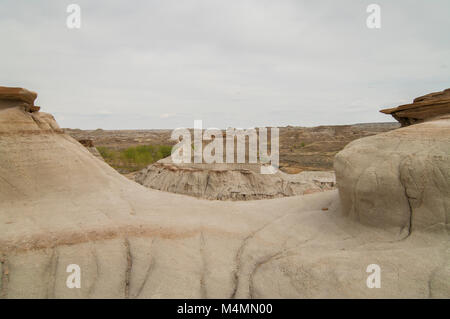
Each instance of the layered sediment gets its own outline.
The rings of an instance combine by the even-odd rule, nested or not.
[[[135,177],[135,181],[149,188],[213,200],[245,200],[266,199],[307,194],[335,189],[335,177],[333,172],[310,172],[306,171],[295,175],[291,175],[278,171],[273,174],[261,174],[261,163],[224,164],[174,164],[169,157],[149,166],[138,173]]]
[[[450,114],[450,89],[447,89],[441,92],[434,92],[414,99],[413,103],[399,106],[394,108],[381,110],[381,113],[390,114],[404,126],[410,125],[423,122],[427,120],[439,118],[438,117]]]

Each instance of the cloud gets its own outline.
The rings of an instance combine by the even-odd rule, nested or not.
[[[169,0],[133,1],[133,5],[124,0],[77,1],[82,11],[82,28],[69,30],[65,26],[67,1],[47,0],[36,3],[24,0],[5,0],[0,3],[0,36],[2,40],[0,84],[26,87],[39,93],[38,102],[44,110],[55,114],[62,127],[98,128],[167,128],[192,126],[193,119],[203,119],[209,127],[277,125],[311,125],[385,121],[391,120],[377,111],[382,107],[398,105],[417,96],[449,87],[450,75],[444,66],[450,61],[450,44],[447,40],[450,23],[448,16],[450,4],[447,0],[423,1],[414,0],[376,1],[381,6],[382,29],[369,31],[366,26],[366,3],[356,0],[333,1],[285,0],[280,1],[258,0],[229,1],[211,0],[195,0],[183,1]]]

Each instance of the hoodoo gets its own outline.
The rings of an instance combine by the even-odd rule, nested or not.
[[[405,125],[414,124],[403,128],[354,141],[336,156],[335,165],[338,185],[344,211],[348,215],[365,224],[386,228],[392,228],[402,237],[408,236],[413,230],[424,229],[447,229],[450,215],[450,89],[440,92],[434,93],[415,99],[413,104],[383,111],[392,115]]]

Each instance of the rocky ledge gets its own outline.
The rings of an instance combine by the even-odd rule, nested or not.
[[[27,111],[36,112],[34,111],[39,111],[39,107],[34,105],[34,102],[37,97],[37,93],[22,88],[6,87],[0,87],[0,104],[14,103],[18,103],[26,107]]]
[[[61,132],[60,128],[51,114],[40,112],[40,107],[33,104],[37,97],[37,93],[22,88],[0,87],[0,110],[1,114],[0,121],[0,134],[33,133],[56,132]]]
[[[399,106],[394,108],[384,109],[379,112],[391,115],[404,126],[410,125],[439,117],[443,115],[450,114],[450,88],[440,92],[434,92],[414,99],[413,103]]]

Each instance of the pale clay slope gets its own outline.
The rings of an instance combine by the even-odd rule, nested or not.
[[[403,240],[398,240],[398,234],[375,226],[365,226],[341,215],[338,191],[268,200],[240,202],[209,201],[147,189],[127,179],[93,156],[75,140],[59,132],[51,118],[25,112],[22,106],[0,105],[0,240],[1,262],[0,296],[4,298],[95,298],[277,298],[416,297],[450,297],[450,253],[447,227],[418,228]],[[382,288],[369,290],[366,285],[366,266],[375,263],[382,268]],[[70,264],[79,264],[82,271],[81,289],[66,288],[66,267]]]

